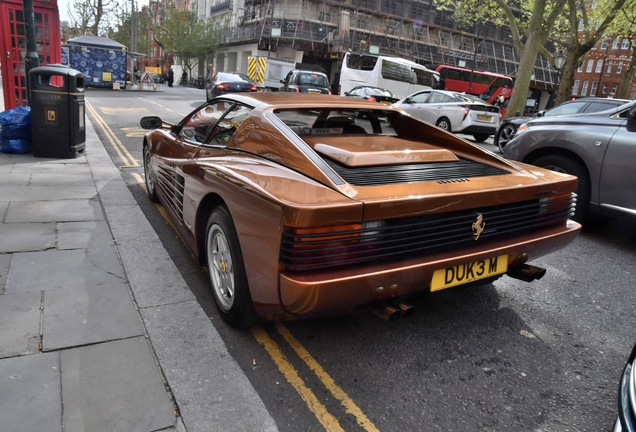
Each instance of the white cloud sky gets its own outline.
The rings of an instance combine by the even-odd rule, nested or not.
[[[68,7],[73,3],[73,0],[58,0],[57,3],[60,17],[60,21],[69,21]],[[147,5],[149,0],[135,0],[137,10],[143,5]],[[130,1],[124,0],[115,0],[115,3],[121,4],[122,6],[126,3],[128,3],[128,8],[130,8]]]

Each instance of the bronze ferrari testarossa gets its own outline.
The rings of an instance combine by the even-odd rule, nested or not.
[[[576,203],[577,178],[528,165],[511,162],[396,109],[371,102],[336,96],[269,93],[240,93],[211,99],[173,126],[157,117],[143,117],[141,126],[151,130],[142,142],[146,185],[151,200],[163,204],[182,236],[209,271],[212,290],[221,316],[232,325],[243,328],[259,316],[269,320],[285,320],[373,310],[387,319],[411,312],[410,299],[421,294],[491,282],[505,274],[528,281],[542,277],[545,271],[526,262],[564,247],[575,239],[582,226],[570,220]]]

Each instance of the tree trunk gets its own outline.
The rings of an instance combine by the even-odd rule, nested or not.
[[[636,48],[632,53],[631,61],[628,66],[618,93],[615,97],[621,99],[629,99],[630,90],[632,79],[634,76],[634,72],[636,69]]]
[[[578,66],[578,59],[586,53],[579,45],[577,49],[569,50],[567,52],[567,58],[560,74],[560,81],[558,87],[554,105],[555,106],[559,105],[569,99],[574,84],[575,72]]]
[[[513,92],[506,113],[506,118],[513,117],[518,110],[521,116],[523,114],[528,94],[531,78],[534,71],[534,66],[540,49],[544,42],[544,38],[540,35],[535,33],[531,33],[528,38],[520,53],[520,60],[518,73],[516,77]]]

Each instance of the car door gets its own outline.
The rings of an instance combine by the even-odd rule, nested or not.
[[[636,162],[636,132],[627,131],[626,125],[627,121],[624,116],[625,112],[622,116],[623,120],[613,134],[608,139],[607,149],[603,161],[601,172],[599,191],[599,200],[602,207],[609,207],[636,215],[636,170],[634,166]]]
[[[422,120],[426,121],[425,117],[428,115],[428,109],[426,103],[432,92],[430,91],[423,91],[409,97],[407,101],[400,104],[400,108],[412,115]]]

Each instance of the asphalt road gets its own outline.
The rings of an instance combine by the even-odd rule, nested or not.
[[[417,303],[415,316],[389,324],[367,314],[315,321],[265,324],[254,332],[230,329],[219,319],[208,287],[207,276],[156,207],[150,203],[140,182],[141,144],[140,116],[154,114],[174,123],[204,101],[204,90],[164,86],[165,92],[121,92],[88,90],[89,115],[102,141],[170,255],[224,339],[230,351],[257,390],[282,431],[325,431],[325,416],[332,416],[343,431],[608,431],[615,420],[618,376],[636,338],[635,297],[632,290],[636,267],[636,228],[634,222],[596,218],[587,223],[581,236],[570,247],[532,263],[548,270],[544,279],[529,284],[506,277],[479,288],[446,292]],[[276,344],[288,363],[276,364],[261,335]],[[316,412],[316,403],[309,403],[305,388],[325,410]],[[305,387],[299,387],[290,371],[295,371]],[[491,139],[482,146],[497,153]]]

